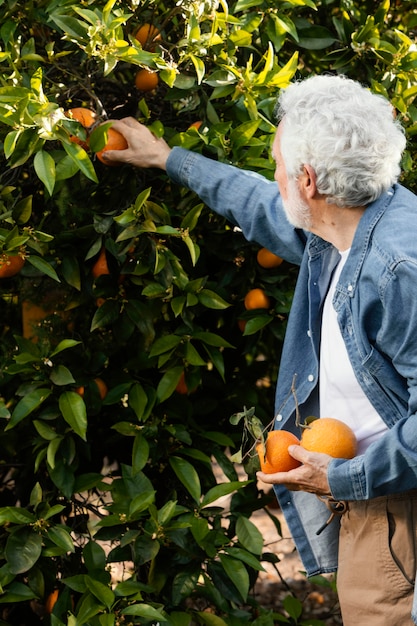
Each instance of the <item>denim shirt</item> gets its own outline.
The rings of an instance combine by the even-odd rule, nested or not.
[[[328,469],[328,479],[333,497],[337,500],[364,500],[417,487],[417,197],[398,183],[366,208],[358,225],[349,255],[338,282],[333,302],[353,369],[362,390],[390,429],[363,454],[351,460],[332,459]],[[319,415],[318,388],[321,311],[332,273],[340,255],[332,245],[316,235],[292,228],[285,217],[277,185],[256,174],[175,147],[168,158],[167,171],[171,179],[197,193],[210,208],[240,227],[245,237],[262,245],[300,268],[282,354],[276,394],[275,427],[296,431],[294,398],[290,390],[295,375],[296,394],[302,420],[309,415]],[[303,492],[291,492],[277,485],[275,490],[308,575],[334,571],[337,567],[338,523],[333,521],[320,535],[315,533],[329,516],[329,511],[315,495]]]

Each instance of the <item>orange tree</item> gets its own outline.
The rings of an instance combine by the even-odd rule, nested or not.
[[[250,593],[263,561],[277,562],[276,556],[264,551],[263,538],[249,516],[267,503],[248,468],[248,480],[241,480],[227,452],[239,446],[240,436],[228,418],[244,406],[253,406],[265,424],[272,418],[274,385],[296,269],[285,263],[267,269],[257,263],[258,246],[211,212],[190,192],[173,185],[159,172],[107,166],[96,157],[109,138],[108,119],[134,115],[170,142],[272,177],[274,165],[270,157],[276,96],[293,78],[324,71],[345,72],[389,97],[411,138],[404,162],[404,180],[414,186],[413,139],[417,121],[415,105],[417,57],[411,37],[417,22],[414,2],[336,0],[233,0],[120,2],[45,0],[36,3],[8,0],[0,6],[0,212],[0,286],[2,329],[0,360],[1,493],[0,500],[0,619],[2,624],[39,623],[102,626],[167,623],[174,626],[303,623],[302,605],[288,601],[281,615],[259,608]],[[245,309],[245,295],[253,288],[262,289],[269,299],[267,308]],[[136,75],[145,68],[154,77],[143,84]],[[225,510],[217,500],[230,495],[230,506]],[[89,109],[85,116],[70,109]]]

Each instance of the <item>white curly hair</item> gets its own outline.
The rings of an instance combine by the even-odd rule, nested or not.
[[[358,82],[340,75],[317,75],[292,84],[279,94],[276,110],[277,119],[282,122],[281,151],[288,177],[298,177],[304,164],[310,165],[316,173],[317,189],[328,201],[344,207],[365,206],[377,198],[398,180],[401,171],[400,164],[406,141],[404,130],[393,114],[393,107],[385,97],[375,94]]]

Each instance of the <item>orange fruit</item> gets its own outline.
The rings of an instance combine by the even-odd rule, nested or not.
[[[244,301],[244,305],[247,310],[255,309],[264,308],[266,309],[270,307],[270,298],[266,294],[264,290],[260,288],[254,288],[249,291],[246,295]]]
[[[79,122],[84,128],[88,130],[94,125],[97,120],[96,113],[90,109],[82,107],[75,107],[65,112],[66,116]],[[88,149],[88,142],[83,140],[78,137],[71,134],[69,138],[71,142],[76,143],[82,147],[86,150]]]
[[[14,255],[2,254],[0,257],[0,278],[6,278],[11,277],[17,274],[22,268],[25,262],[24,256],[18,255]]]
[[[202,124],[202,122],[203,121],[199,120],[194,122],[188,127],[188,129],[195,128],[197,129],[198,131]]]
[[[108,388],[106,384],[101,378],[98,377],[94,379],[94,383],[95,383],[98,389],[101,400],[104,400],[108,392]],[[85,393],[85,386],[80,386],[74,389],[74,391],[82,397],[84,397]]]
[[[351,459],[357,454],[357,442],[355,434],[349,426],[343,422],[334,418],[328,417],[324,417],[311,422],[304,428],[301,438],[301,444],[307,451],[324,453],[336,458]]]
[[[107,142],[105,146],[100,150],[96,154],[97,158],[104,164],[113,166],[122,164],[115,162],[103,159],[103,155],[106,151],[111,150],[123,150],[128,148],[128,144],[126,140],[122,134],[115,130],[110,127],[107,132]]]
[[[265,449],[261,442],[256,444],[256,448],[260,461],[261,470],[265,473],[287,472],[300,466],[302,463],[289,455],[288,450],[289,445],[300,445],[299,439],[291,432],[284,430],[273,430],[268,433],[265,444]]]
[[[247,320],[239,319],[237,323],[239,328],[243,334],[247,324]]]
[[[99,254],[92,268],[92,274],[95,279],[102,275],[107,275],[111,273],[108,266],[105,247],[103,246],[101,249]]]
[[[82,107],[76,107],[68,110],[65,113],[66,116],[79,122],[84,128],[88,129],[97,121],[97,117],[95,112],[90,109]]]
[[[185,376],[184,372],[182,372],[179,380],[176,387],[176,391],[180,394],[185,396],[188,392],[188,387],[185,381]]]
[[[94,380],[94,381],[98,388],[101,400],[104,400],[108,392],[108,388],[105,382],[101,378],[97,377]]]
[[[159,81],[159,77],[157,73],[146,68],[140,70],[136,73],[135,80],[135,84],[136,88],[140,90],[145,92],[154,90],[158,85]]]
[[[45,607],[47,614],[51,614],[59,596],[59,591],[60,590],[56,589],[50,593],[47,598],[45,602]]]
[[[278,267],[283,261],[283,259],[277,255],[273,253],[266,248],[260,248],[257,253],[257,261],[260,266],[264,268],[269,268],[267,269]]]
[[[160,32],[158,28],[150,24],[146,23],[138,28],[134,35],[134,36],[139,42],[144,49],[151,51],[155,49],[155,42],[161,39]]]

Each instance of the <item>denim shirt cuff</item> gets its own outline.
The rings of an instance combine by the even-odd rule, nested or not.
[[[179,147],[174,147],[170,153],[166,165],[166,170],[169,177],[175,182],[184,186],[188,186],[188,174],[192,166],[192,162],[197,155],[189,151]]]
[[[362,500],[367,498],[365,485],[363,485],[363,455],[350,460],[340,459],[333,459],[328,466],[328,480],[332,496],[336,500]]]

